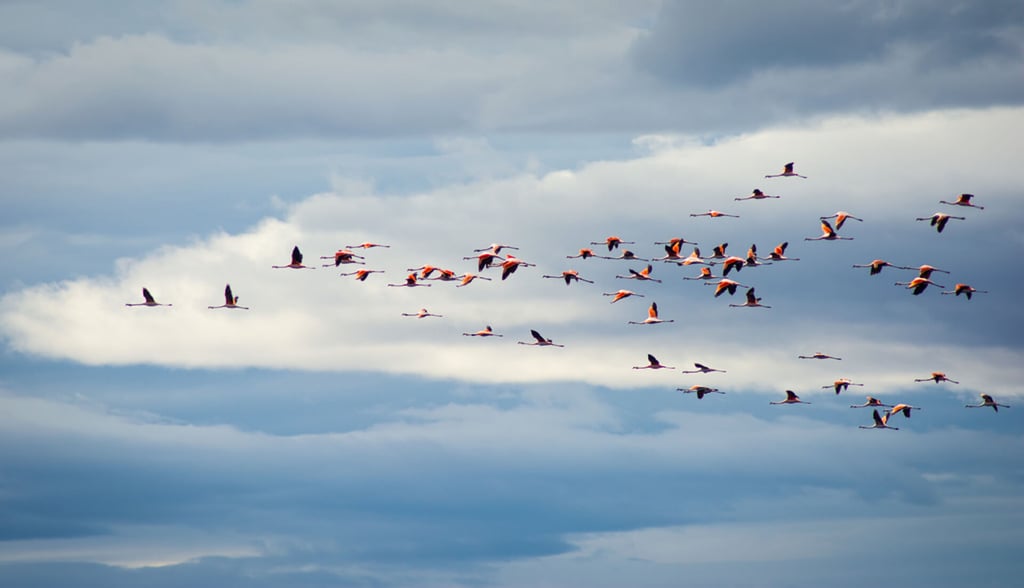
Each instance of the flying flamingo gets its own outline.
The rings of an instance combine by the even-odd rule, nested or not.
[[[689,388],[678,388],[675,390],[687,393],[695,393],[700,401],[706,394],[714,393],[725,394],[725,393],[715,388],[699,385],[694,385]]]
[[[988,293],[988,291],[978,290],[967,284],[963,283],[959,283],[955,285],[954,290],[950,291],[943,291],[940,293],[945,295],[952,294],[957,296],[964,294],[969,301],[974,293]]]
[[[503,337],[503,335],[494,333],[490,325],[487,325],[484,329],[471,333],[461,333],[465,336],[488,337],[494,336],[499,337]]]
[[[746,291],[746,302],[743,304],[730,304],[729,307],[752,307],[771,308],[771,306],[760,304],[761,298],[754,295],[755,288],[751,287]]]
[[[655,245],[665,245],[674,246],[678,245],[689,244],[698,245],[698,243],[689,241],[684,238],[680,237],[675,237],[666,242],[654,242]]]
[[[835,219],[835,230],[840,230],[847,219],[861,221],[862,223],[863,219],[856,217],[845,211],[838,211],[832,215],[819,217],[822,220]]]
[[[726,250],[729,244],[727,242],[723,242],[713,248],[711,256],[707,258],[708,260],[723,259],[727,259]]]
[[[963,193],[958,196],[956,201],[950,202],[943,200],[938,201],[943,204],[976,208],[983,210],[984,206],[974,205],[971,201],[974,196],[973,194]]]
[[[735,256],[731,256],[724,259],[722,263],[723,269],[722,268],[723,276],[727,276],[732,269],[736,269],[737,272],[741,270],[745,265],[745,261],[743,258]]]
[[[509,254],[503,262],[501,263],[502,273],[501,279],[504,280],[515,272],[520,266],[527,267],[534,267],[536,264],[526,262],[519,259],[510,254]]]
[[[614,297],[611,303],[614,303],[620,300],[631,296],[644,297],[644,295],[640,294],[627,290],[617,290],[619,291],[608,293],[603,293],[604,296],[612,296]]]
[[[237,303],[239,299],[237,296],[233,296],[230,284],[226,285],[224,293],[225,297],[225,304],[217,306],[208,306],[209,309],[225,308],[232,309],[240,309],[249,310],[249,307],[239,306]]]
[[[520,248],[510,245],[497,243],[493,243],[489,246],[484,248],[478,249],[474,249],[474,253],[490,252],[496,255],[500,253],[501,249],[508,249],[517,250]]]
[[[461,278],[461,282],[455,286],[458,287],[463,287],[468,285],[476,279],[480,279],[484,280],[491,281],[491,278],[466,272]]]
[[[836,380],[830,385],[826,385],[822,386],[823,389],[834,388],[836,394],[838,395],[842,391],[846,391],[849,386],[864,386],[860,383],[855,383],[850,380],[846,378],[841,378]]]
[[[661,284],[661,280],[650,277],[650,273],[652,272],[652,265],[648,264],[642,271],[637,271],[629,268],[630,276],[625,276],[617,275],[614,277],[621,279],[634,279],[642,281],[653,281]]]
[[[930,376],[926,378],[916,379],[913,381],[918,382],[923,382],[932,381],[938,383],[945,381],[950,382],[954,384],[959,384],[960,382],[951,379],[947,377],[945,373],[941,372],[932,372]]]
[[[478,271],[483,271],[485,268],[501,264],[494,264],[495,260],[504,261],[504,259],[497,254],[487,251],[475,256],[463,257],[464,260],[477,260],[478,264]]]
[[[769,254],[769,258],[773,261],[786,261],[788,260],[799,261],[799,258],[791,258],[785,257],[785,251],[788,246],[788,242],[782,242],[774,248],[772,252]]]
[[[661,257],[652,259],[652,261],[668,261],[677,262],[681,260],[680,253],[682,242],[677,242],[674,244],[668,244],[664,245],[665,255]]]
[[[926,264],[927,265],[922,265],[916,268],[919,273],[918,277],[925,278],[930,278],[933,272],[937,272],[949,274],[949,271],[940,269]],[[906,268],[909,269],[916,269],[914,268]]]
[[[454,271],[449,269],[437,268],[438,275],[435,277],[429,279],[440,281],[454,281],[460,279],[460,277],[456,275]]]
[[[889,412],[889,416],[893,416],[899,413],[903,414],[905,418],[911,418],[911,410],[922,410],[918,407],[915,407],[904,403],[900,403],[892,407]]]
[[[591,245],[599,245],[606,244],[609,252],[610,252],[620,246],[620,244],[635,244],[635,242],[627,242],[616,236],[608,236],[605,241],[594,242],[590,242]]]
[[[793,176],[802,178],[806,179],[806,176],[801,175],[794,172],[794,162],[789,162],[784,165],[783,170],[780,174],[770,174],[765,176],[765,178],[780,177],[789,177]]]
[[[679,372],[683,374],[698,373],[707,373],[718,372],[725,373],[726,370],[712,368],[703,364],[699,363],[692,364],[698,369],[694,370],[683,370]]]
[[[597,256],[592,249],[588,248],[580,248],[578,254],[574,256],[566,256],[566,258],[571,259],[577,258],[586,259],[590,257],[596,257],[601,258],[601,256]]]
[[[884,267],[892,267],[898,269],[914,269],[916,268],[902,266],[898,266],[881,259],[876,259],[867,264],[853,264],[852,268],[870,268],[869,275],[876,275],[881,272]]]
[[[428,279],[434,272],[439,270],[439,268],[430,264],[426,264],[415,268],[407,268],[406,271],[413,272],[420,272],[419,279]]]
[[[374,243],[370,242],[364,242],[357,245],[346,245],[345,248],[350,249],[361,248],[366,249],[378,247],[383,248],[390,248],[390,245]]]
[[[617,257],[602,257],[602,259],[626,260],[635,261],[650,261],[649,259],[637,257],[633,251],[629,250],[623,250],[621,254]]]
[[[530,330],[531,334],[535,340],[534,342],[528,342],[518,341],[517,343],[522,345],[541,346],[547,346],[564,347],[564,345],[552,343],[554,342],[550,339],[545,339],[539,332],[535,330]]]
[[[736,215],[730,214],[715,210],[709,210],[708,212],[702,213],[690,213],[690,217],[697,217],[706,216],[710,218],[728,217],[737,218],[740,216]]]
[[[768,404],[774,405],[783,404],[790,404],[801,403],[810,404],[812,403],[800,400],[797,394],[791,390],[786,390],[786,399],[779,401],[772,401]]]
[[[684,277],[683,280],[703,280],[720,279],[720,276],[714,276],[711,271],[710,267],[703,267],[700,274],[695,277]]]
[[[937,232],[941,233],[950,219],[966,220],[966,217],[955,216],[939,212],[937,212],[929,217],[919,217],[915,219],[918,221],[930,221],[930,225],[936,227]]]
[[[365,281],[370,274],[375,273],[384,273],[384,270],[361,269],[351,272],[345,272],[338,274],[341,276],[353,276],[354,274],[356,280],[361,281]]]
[[[421,308],[418,312],[414,313],[402,313],[401,312],[402,316],[419,318],[420,319],[430,317],[434,317],[443,318],[443,315],[435,314],[428,312],[426,308]]]
[[[165,304],[157,303],[147,288],[143,287],[142,291],[144,302],[140,303],[126,303],[125,306],[173,306],[173,304]]]
[[[320,259],[333,259],[334,261],[333,266],[336,267],[342,264],[361,264],[365,262],[357,261],[365,258],[355,254],[347,248],[336,251],[333,256],[321,256]],[[331,264],[323,264],[323,267],[331,267]]]
[[[930,284],[943,289],[945,287],[934,282],[927,278],[918,277],[908,282],[897,282],[893,285],[904,286],[908,289],[913,289],[913,295],[920,295]]]
[[[563,279],[568,287],[573,281],[580,281],[593,284],[593,281],[580,277],[579,272],[575,270],[565,270],[559,275],[543,275],[542,278]]]
[[[692,252],[689,256],[680,261],[676,262],[678,265],[685,266],[689,265],[698,264],[710,265],[707,261],[702,258],[700,252],[699,248],[695,247]]]
[[[816,352],[809,356],[805,356],[801,355],[797,358],[804,359],[817,359],[822,360],[827,359],[840,360],[843,358],[828,355],[824,353],[820,352]]]
[[[839,236],[829,223],[827,220],[821,220],[822,235],[815,237],[805,237],[804,240],[812,241],[815,240],[826,240],[830,241],[835,240],[853,240],[852,237]]]
[[[772,198],[780,198],[780,196],[763,194],[765,193],[759,189],[755,188],[751,195],[744,197],[740,197],[734,198],[735,201],[752,200],[756,200]]]
[[[865,403],[860,405],[850,405],[850,408],[882,407],[891,408],[892,405],[883,404],[877,399],[871,396],[867,396],[866,399],[867,399]]]
[[[866,429],[888,429],[897,430],[899,428],[887,425],[890,414],[880,415],[876,408],[873,412],[873,418],[874,424],[871,426],[860,425],[859,428]]]
[[[432,284],[422,284],[417,282],[417,278],[415,273],[410,273],[407,277],[404,283],[391,284],[387,284],[387,286],[392,287],[430,287]]]
[[[713,297],[718,297],[727,290],[730,295],[734,295],[738,287],[750,288],[750,286],[744,285],[730,279],[723,278],[716,284],[713,285],[717,286]],[[712,284],[705,282],[705,285],[712,285]]]
[[[277,269],[287,268],[294,269],[315,269],[314,267],[302,265],[303,256],[298,247],[299,246],[294,246],[291,255],[291,262],[287,265],[280,266],[276,265],[272,266],[272,268]]]
[[[992,396],[988,394],[983,393],[979,395],[982,399],[982,403],[975,405],[965,405],[965,407],[971,408],[992,407],[997,413],[999,407],[1009,408],[1009,405],[1001,404],[994,401]]]
[[[662,365],[652,354],[647,354],[649,364],[645,366],[633,366],[632,370],[633,369],[675,369],[675,367]]]
[[[656,302],[653,301],[648,311],[648,317],[644,320],[639,322],[635,321],[629,321],[628,324],[636,324],[640,325],[645,324],[653,324],[674,322],[674,319],[666,320],[660,319],[658,315],[658,308]]]

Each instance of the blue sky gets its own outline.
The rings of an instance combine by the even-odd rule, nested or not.
[[[1021,285],[1011,261],[1023,245],[1017,139],[1024,130],[1021,33],[1024,11],[1013,2],[856,2],[837,7],[794,1],[771,7],[736,0],[724,9],[683,2],[434,4],[180,0],[145,10],[67,2],[0,4],[0,77],[10,96],[0,107],[1,241],[11,253],[0,264],[0,584],[14,586],[613,586],[726,585],[858,585],[884,578],[910,586],[1005,585],[1021,574],[1024,414],[1020,412],[1024,315],[1013,296]],[[665,254],[656,242],[680,237],[742,256],[753,243],[763,255],[785,240],[792,260],[738,272],[771,309],[733,308],[744,296],[714,298],[692,267],[653,262],[656,284],[615,278],[646,263],[565,257],[615,234],[642,258]],[[504,282],[493,268],[465,289],[433,280],[429,288],[389,288],[424,263],[474,273],[473,251],[498,241],[529,263]],[[297,244],[308,263],[363,240],[391,245],[359,252],[377,273],[360,283],[334,269],[276,270]],[[850,266],[877,259],[946,269],[920,297],[894,285],[917,274],[889,267],[876,277]],[[865,395],[922,407],[893,431],[866,431]],[[858,216],[839,231],[853,241],[805,241],[820,234],[818,218],[843,210]],[[226,282],[250,311],[216,310]],[[939,211],[957,215],[941,234],[917,219]],[[962,282],[988,292],[970,300],[938,293]],[[173,307],[134,308],[144,286]],[[540,279],[573,267],[595,284]],[[726,392],[701,399],[676,391],[696,383]],[[653,301],[670,324],[638,326]],[[565,348],[525,347],[533,328]],[[807,179],[767,177],[791,160]],[[965,409],[988,393],[1010,409]],[[984,210],[943,205],[967,191]],[[773,407],[790,388],[812,404]],[[837,395],[827,387],[840,376],[861,384]],[[605,295],[622,287],[644,295],[612,303]],[[680,374],[697,361],[727,373]],[[676,370],[642,370],[650,353]],[[737,202],[757,187],[779,199]],[[913,381],[943,371],[960,384]],[[502,338],[463,337],[489,324]],[[741,218],[690,217],[713,208]],[[444,318],[402,318],[424,307]],[[820,350],[842,361],[797,359]]]

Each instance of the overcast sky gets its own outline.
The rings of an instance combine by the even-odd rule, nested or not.
[[[882,580],[910,586],[1006,585],[1022,574],[1024,476],[1024,319],[1014,258],[1023,248],[1019,137],[1024,133],[1024,7],[1012,1],[696,2],[390,2],[276,1],[0,2],[0,199],[0,240],[9,253],[0,264],[0,580],[4,586],[676,586],[861,585]],[[587,246],[606,256],[661,257],[673,236],[743,257],[753,243],[763,257],[784,241],[788,260],[730,273],[772,308],[741,308],[745,291],[719,296],[697,277],[699,267],[652,261],[651,281],[624,280],[649,262],[568,258]],[[482,275],[466,287],[428,279],[429,288],[389,287],[423,264]],[[919,297],[894,284],[917,276],[913,270],[852,268],[875,260],[945,269]],[[852,409],[868,396],[921,409],[888,422],[900,430],[869,430],[872,409]],[[528,263],[506,279],[468,258],[493,242]],[[335,250],[366,241],[391,246],[356,250],[366,265],[320,267]],[[819,241],[819,216],[852,213],[838,233],[853,240]],[[296,245],[316,270],[280,269]],[[248,310],[218,309],[226,282]],[[941,233],[920,220],[938,212],[955,215]],[[1010,408],[965,409],[986,393]],[[565,347],[529,347],[531,328]],[[543,279],[573,268],[592,283]],[[960,282],[984,291],[971,297],[943,295]],[[137,307],[143,286],[168,307]],[[775,406],[789,388],[811,404]],[[665,324],[639,325],[655,301]],[[682,374],[699,361],[726,373]],[[600,243],[613,234],[632,242],[612,251]],[[717,387],[701,400],[676,388]],[[805,178],[775,176],[789,160]],[[945,205],[969,192],[978,208]],[[339,272],[376,269],[363,283]],[[646,370],[648,353],[674,369]],[[957,382],[914,382],[941,371]],[[840,377],[855,383],[837,396],[830,385]],[[501,337],[463,337],[488,325]],[[743,201],[756,188],[776,198]],[[799,360],[817,351],[842,360]],[[739,217],[693,216],[714,209]],[[639,294],[612,303],[619,288]],[[423,308],[442,317],[404,317]]]

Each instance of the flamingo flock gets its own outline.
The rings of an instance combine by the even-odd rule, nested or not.
[[[786,261],[800,261],[785,255],[789,242],[778,243],[767,257],[759,257],[756,244],[750,246],[745,257],[726,254],[727,242],[714,246],[711,256],[703,257],[696,243],[680,237],[653,243],[664,246],[665,256],[648,260],[625,248],[615,257],[598,255],[588,247],[579,248],[576,255],[565,255],[565,259],[645,261],[646,265],[639,269],[627,268],[628,273],[614,278],[662,284],[663,280],[652,276],[655,270],[654,262],[674,263],[678,266],[701,265],[699,276],[683,276],[682,280],[699,280],[714,288],[713,299],[726,294],[733,296],[740,287],[746,289],[744,304],[730,303],[727,307],[771,309],[756,293],[756,288],[725,277],[731,272]],[[387,283],[386,287],[406,288],[431,287],[427,280],[456,282],[456,287],[464,287],[476,280],[492,281],[482,274],[492,267],[501,272],[500,281],[510,280],[518,270],[538,266],[503,250],[519,251],[519,247],[501,243],[475,249],[462,260],[474,261],[477,273],[458,274],[453,270],[428,264],[406,269],[409,273],[403,282]],[[930,279],[933,272],[950,273],[929,265],[914,267],[893,264],[881,258],[865,264],[854,264],[852,268],[868,268],[870,277],[879,274],[883,268],[918,271],[918,276],[896,284],[919,296],[930,286],[946,288]],[[888,424],[891,418],[901,414],[906,418],[921,408],[903,403],[888,405],[868,395],[866,402],[849,408],[874,408],[872,425],[860,425],[861,429],[898,429]],[[822,235],[814,237],[804,237],[804,241],[848,241],[854,238],[838,234],[848,220],[868,222],[843,210],[819,218]],[[319,257],[333,262],[322,266],[335,268],[348,264],[366,265],[366,256],[354,254],[353,249],[368,250],[392,246],[368,241],[355,245],[347,245],[333,254]],[[578,270],[569,268],[558,274],[543,274],[541,278],[563,280],[566,286],[578,283],[595,284],[593,280],[583,278]],[[941,234],[951,219],[967,221],[967,217],[938,212],[928,217],[917,217],[916,221],[928,221]],[[661,319],[657,302],[650,302],[645,320],[627,322],[632,325],[674,324],[675,319]],[[519,345],[560,348],[566,346],[531,329],[531,339],[515,342]],[[284,265],[272,265],[271,269],[317,269],[303,264],[303,254],[297,245],[292,248],[290,262]],[[957,283],[953,289],[940,293],[971,300],[973,294],[988,293],[965,283]],[[614,235],[588,244],[602,246],[610,253],[625,245],[637,244]],[[820,387],[839,395],[851,386],[866,386],[846,378],[839,378]],[[224,304],[207,307],[211,309],[250,309],[239,305],[229,283],[224,290]],[[726,394],[721,390],[700,384],[675,390],[695,394],[699,400],[710,394]],[[973,203],[973,195],[964,193],[952,201],[940,200],[941,204],[983,210],[983,206]],[[633,297],[643,298],[646,294],[620,289],[601,293],[614,303]],[[635,370],[676,370],[673,366],[663,365],[653,354],[647,353],[648,365],[631,366]],[[124,303],[128,307],[172,307],[157,302],[148,289],[143,287],[143,303]],[[383,269],[358,269],[340,274],[364,283],[372,273],[385,273]],[[1010,406],[996,402],[990,394],[981,393],[981,404],[967,404],[968,408],[990,407],[995,411]],[[780,195],[768,195],[756,187],[749,196],[733,198],[737,201],[781,199]],[[793,390],[785,390],[785,399],[770,402],[771,405],[806,404]],[[727,372],[694,362],[695,369],[677,371],[682,374],[706,374]],[[504,337],[487,325],[484,329],[461,333],[464,337]],[[937,371],[925,378],[917,378],[915,382],[960,383]],[[784,165],[781,174],[766,174],[765,178],[791,177],[808,178],[795,172],[793,162]],[[422,308],[416,312],[402,312],[400,316],[418,318],[445,317]],[[798,359],[837,360],[842,358],[821,352],[798,355]],[[690,217],[740,217],[711,209],[704,213],[689,213]],[[692,252],[683,258],[680,247],[685,244],[695,245]],[[720,266],[722,276],[713,275],[714,266]]]

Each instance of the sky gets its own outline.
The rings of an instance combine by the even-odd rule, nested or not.
[[[0,585],[22,588],[48,587],[609,586],[856,586],[885,580],[908,586],[1005,586],[1021,576],[1024,541],[1024,312],[1013,296],[1023,285],[1013,259],[1023,247],[1019,136],[1024,133],[1024,7],[1014,1],[690,2],[466,2],[214,0],[79,2],[0,2],[0,200],[0,241],[11,254],[0,260]],[[586,247],[603,256],[664,257],[663,241],[678,237],[743,258],[753,243],[762,257],[783,241],[790,259],[730,273],[771,308],[741,308],[745,290],[717,297],[691,264],[569,257]],[[482,276],[465,287],[431,279],[418,288],[390,287],[424,264]],[[895,284],[917,277],[915,270],[853,268],[876,259],[943,270],[920,296]],[[475,252],[494,243],[528,264],[502,281],[499,268],[477,269]],[[899,430],[873,430],[865,396],[918,407],[887,422]],[[365,241],[390,246],[356,250],[366,265],[332,266],[333,252]],[[820,218],[842,210],[851,214],[834,241],[818,241]],[[249,310],[220,309],[225,283]],[[282,268],[297,245],[313,270]],[[955,215],[940,234],[925,219],[937,212]],[[591,283],[542,278],[573,268]],[[985,393],[1009,408],[968,409]],[[982,291],[971,297],[943,295],[960,282]],[[696,384],[720,390],[701,399],[681,391]],[[962,193],[975,194],[973,208],[944,205]],[[338,274],[360,268],[381,270],[362,281]],[[168,307],[141,307],[143,286]],[[564,347],[533,346],[532,329]],[[653,302],[663,324],[640,325]],[[790,160],[804,177],[775,177]],[[698,362],[725,373],[684,374]],[[628,242],[612,252],[602,243],[613,234]],[[645,369],[648,353],[674,369]],[[629,279],[650,262],[652,282]],[[790,389],[806,403],[778,405]],[[464,337],[489,325],[499,337]],[[854,383],[837,395],[831,384],[841,377]],[[743,200],[756,188],[778,198]],[[819,351],[841,360],[799,360]],[[940,371],[956,382],[923,381]],[[695,216],[713,209],[739,218]],[[638,295],[610,302],[620,288]],[[408,318],[423,308],[441,317]]]

